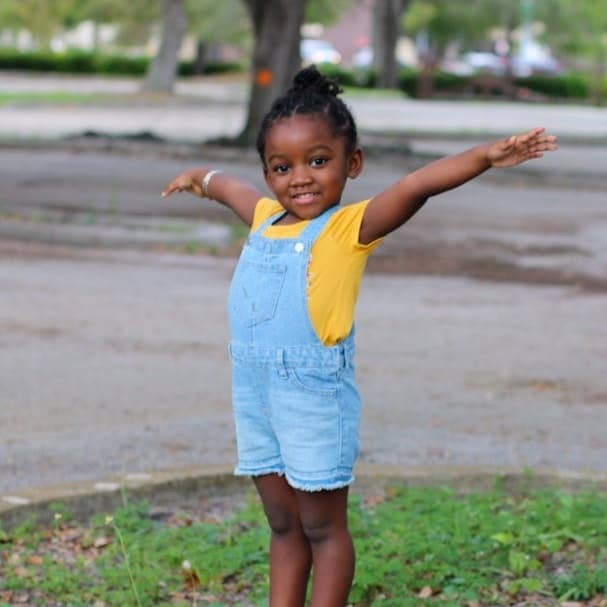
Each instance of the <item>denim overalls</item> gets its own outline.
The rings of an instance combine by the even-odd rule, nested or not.
[[[310,491],[339,488],[352,483],[352,470],[359,451],[360,398],[354,380],[354,331],[336,346],[326,346],[318,339],[310,320],[307,303],[307,275],[312,245],[330,218],[340,207],[336,205],[310,221],[297,239],[270,239],[262,236],[264,229],[284,216],[283,212],[271,217],[249,236],[234,273],[228,301],[231,332],[232,390],[238,449],[238,464],[234,473],[243,475],[284,474],[289,484],[295,488]]]

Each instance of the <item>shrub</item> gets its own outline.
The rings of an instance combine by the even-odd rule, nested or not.
[[[129,57],[121,55],[104,54],[78,50],[70,50],[64,53],[53,53],[48,51],[22,52],[12,49],[0,49],[0,69],[47,71],[67,73],[93,73],[113,75],[129,75],[138,76],[146,73],[150,59],[146,57]],[[206,74],[240,71],[244,68],[238,62],[222,63],[209,63],[204,70]],[[181,62],[179,68],[179,75],[192,75],[194,71],[194,62]]]
[[[549,97],[566,99],[571,98],[588,98],[589,86],[587,75],[576,73],[569,73],[556,76],[534,75],[528,77],[515,79],[515,83],[520,86],[527,88],[535,92],[543,94]]]

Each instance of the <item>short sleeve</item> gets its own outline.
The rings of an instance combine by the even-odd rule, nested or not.
[[[377,239],[367,244],[361,244],[359,241],[360,228],[369,199],[356,203],[345,206],[336,213],[330,220],[327,226],[327,232],[331,235],[332,239],[338,243],[345,249],[355,252],[359,252],[369,254],[382,242],[383,237]]]

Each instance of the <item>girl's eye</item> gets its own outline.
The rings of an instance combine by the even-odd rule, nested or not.
[[[273,171],[277,173],[286,173],[288,170],[288,165],[284,164],[280,164],[273,167]]]
[[[310,161],[310,165],[313,167],[319,167],[324,165],[327,161],[327,160],[328,159],[320,157],[322,158],[315,158]]]

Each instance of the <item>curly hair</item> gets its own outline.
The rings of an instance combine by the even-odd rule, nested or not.
[[[268,113],[264,116],[257,139],[256,146],[262,162],[265,166],[265,148],[267,131],[273,124],[282,119],[297,115],[315,115],[322,116],[327,122],[334,136],[345,138],[346,153],[352,153],[357,145],[358,138],[356,125],[353,117],[348,107],[338,96],[343,91],[336,82],[320,73],[315,66],[310,66],[299,71],[294,78],[292,87],[283,95],[276,99]]]

